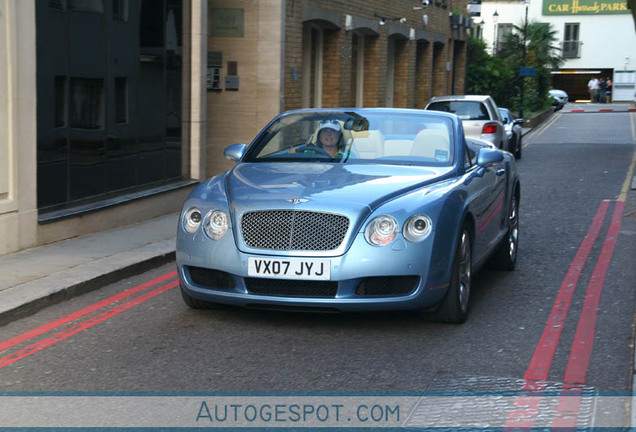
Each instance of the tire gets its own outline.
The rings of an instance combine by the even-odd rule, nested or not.
[[[514,152],[515,159],[519,160],[522,156],[522,137],[520,133],[515,141],[516,141],[515,154]]]
[[[518,251],[519,231],[519,200],[516,194],[513,194],[508,216],[509,224],[507,233],[501,241],[491,260],[491,267],[500,270],[505,270],[510,271],[515,269]]]
[[[206,309],[218,309],[221,305],[214,303],[208,302],[194,298],[187,293],[183,287],[183,286],[180,282],[180,291],[184,302],[189,308],[197,310]]]
[[[439,322],[458,324],[464,323],[468,317],[472,272],[472,250],[470,234],[468,228],[464,225],[461,229],[453,261],[452,271],[450,283],[446,295],[433,315],[434,319]]]

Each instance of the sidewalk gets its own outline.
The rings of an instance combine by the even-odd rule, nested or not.
[[[177,225],[179,214],[174,213],[141,223],[67,240],[6,255],[0,257],[0,325],[16,317],[33,311],[43,307],[50,303],[98,288],[104,285],[170,261],[174,258]]]

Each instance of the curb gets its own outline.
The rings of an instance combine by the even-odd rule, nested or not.
[[[0,327],[12,321],[34,313],[46,307],[100,288],[136,274],[161,266],[175,259],[174,240],[166,240],[133,250],[124,252],[56,273],[43,278],[22,284],[2,292],[3,300],[0,306]]]
[[[541,124],[555,112],[552,107],[537,114],[532,117],[525,120],[523,126],[525,128],[535,128]]]

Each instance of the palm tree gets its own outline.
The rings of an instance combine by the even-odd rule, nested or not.
[[[564,61],[560,53],[560,49],[556,45],[557,41],[556,32],[549,23],[543,23],[534,21],[529,23],[526,28],[526,62],[523,66],[524,38],[524,24],[514,26],[514,31],[507,35],[497,53],[497,57],[501,58],[511,70],[518,71],[520,67],[531,67],[536,68],[536,77],[525,77],[526,96],[524,103],[531,110],[539,110],[548,105],[547,94],[551,84],[551,70],[559,68]],[[509,83],[520,90],[522,77],[515,72],[513,82]],[[516,98],[511,106],[518,107],[520,99]]]

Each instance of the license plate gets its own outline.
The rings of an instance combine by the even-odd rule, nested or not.
[[[330,261],[323,259],[311,259],[289,258],[281,259],[259,258],[250,257],[248,261],[248,276],[273,278],[290,279],[321,280],[330,280]]]

